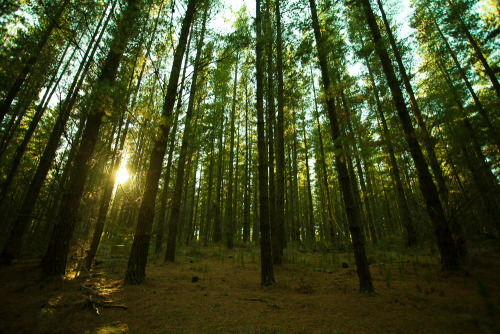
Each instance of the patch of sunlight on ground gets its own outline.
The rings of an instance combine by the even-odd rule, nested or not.
[[[129,333],[128,324],[114,323],[113,324],[102,327],[97,329],[94,333],[99,334],[109,334],[124,333]],[[87,331],[84,333],[91,333],[91,331]]]

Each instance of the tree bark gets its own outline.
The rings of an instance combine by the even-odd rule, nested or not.
[[[275,234],[271,237],[276,240],[272,251],[273,255],[273,263],[279,266],[282,262],[283,252],[285,245],[284,233],[285,217],[285,212],[284,208],[285,202],[285,160],[284,137],[284,105],[283,61],[281,23],[280,4],[280,0],[275,0],[276,32],[277,32],[276,49],[277,58],[276,59],[276,69],[278,84],[277,102],[278,106],[277,121],[275,134],[276,150],[276,215],[275,219],[276,223],[276,227]]]
[[[250,240],[250,177],[250,168],[249,166],[251,162],[250,157],[250,149],[248,131],[248,82],[249,81],[245,80],[245,151],[244,174],[244,199],[243,222],[243,242],[245,243]]]
[[[233,185],[234,165],[233,167],[234,159],[234,151],[235,129],[236,98],[237,89],[238,69],[239,56],[237,52],[236,57],[233,90],[232,105],[230,119],[230,140],[228,182],[227,190],[226,207],[225,215],[226,245],[228,249],[232,249],[234,246],[234,234],[235,226],[233,208]]]
[[[314,243],[316,239],[315,221],[312,195],[311,184],[311,180],[309,168],[309,152],[308,154],[309,148],[307,142],[307,136],[305,124],[305,119],[303,119],[303,128],[304,144],[305,154],[306,176],[307,183],[308,201],[308,205],[309,223],[307,227],[309,240]]]
[[[262,33],[262,22],[260,6],[261,0],[256,0],[256,50],[256,108],[257,112],[258,162],[259,205],[260,209],[260,224],[261,270],[261,285],[272,285],[275,281],[273,269],[271,241],[269,219],[268,170],[268,154],[265,139],[265,127],[263,101],[263,58],[262,54],[264,47],[264,37]]]

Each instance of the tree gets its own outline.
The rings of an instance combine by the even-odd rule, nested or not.
[[[357,272],[360,283],[360,291],[365,292],[373,292],[374,290],[364,245],[364,237],[358,212],[356,210],[352,193],[351,183],[347,169],[345,156],[342,152],[341,136],[338,118],[331,90],[332,89],[329,74],[325,46],[320,30],[315,1],[309,0],[311,12],[313,28],[316,42],[317,54],[320,66],[324,92],[326,96],[326,104],[331,128],[332,136],[336,150],[335,160],[338,176],[339,183],[341,187],[345,208],[347,214],[357,268]]]
[[[276,33],[277,31],[276,48],[277,57],[276,62],[276,68],[278,83],[277,102],[278,106],[276,130],[275,132],[276,152],[276,180],[277,184],[276,191],[276,228],[272,237],[274,242],[274,246],[272,251],[273,255],[273,263],[277,265],[281,264],[283,255],[283,250],[285,246],[284,232],[285,218],[285,160],[284,127],[284,108],[283,75],[283,62],[281,21],[280,0],[275,0]]]
[[[27,77],[33,67],[37,62],[54,29],[56,28],[61,17],[70,3],[70,0],[62,0],[59,4],[55,6],[53,17],[48,18],[49,24],[41,31],[41,35],[35,48],[29,56],[20,72],[18,74],[14,82],[8,91],[0,106],[0,124],[8,112],[14,100],[17,96]]]
[[[409,207],[405,195],[402,183],[399,169],[395,153],[394,146],[390,138],[390,134],[386,119],[380,99],[378,90],[375,84],[374,77],[368,60],[366,60],[366,65],[368,69],[370,80],[373,88],[378,115],[378,119],[381,125],[383,141],[389,154],[389,161],[391,172],[391,176],[396,189],[396,198],[400,219],[406,231],[406,244],[411,247],[415,245],[417,241],[416,237],[416,233],[413,222],[411,218]]]
[[[369,0],[359,0],[359,4],[363,7],[367,23],[371,32],[376,51],[379,57],[391,91],[396,109],[405,134],[405,138],[409,147],[417,171],[422,194],[424,196],[428,213],[434,228],[434,231],[441,256],[443,269],[448,270],[456,270],[459,266],[458,255],[444,212],[437,190],[430,173],[416,137],[414,129],[397,79],[388,54],[380,33],[375,16],[372,10]]]
[[[238,51],[236,51],[235,68],[234,76],[233,93],[232,103],[230,119],[230,139],[229,162],[228,189],[226,201],[226,219],[225,217],[226,222],[225,226],[226,230],[226,244],[228,249],[232,249],[234,245],[234,234],[235,226],[233,208],[233,184],[234,152],[235,119],[236,105],[236,94],[237,90],[238,68],[238,64],[239,58]]]
[[[132,247],[128,262],[124,281],[128,284],[139,284],[143,282],[145,278],[145,270],[147,262],[147,258],[155,207],[155,202],[161,170],[164,155],[166,151],[168,140],[168,134],[170,129],[169,120],[171,118],[176,99],[177,86],[187,42],[189,32],[196,10],[196,0],[189,0],[187,8],[184,16],[177,46],[175,49],[168,85],[163,105],[158,137],[154,144],[153,151],[151,152],[150,163],[146,178],[146,184],[143,197],[140,208]]]
[[[177,231],[181,205],[186,160],[191,148],[193,144],[193,126],[192,121],[194,106],[196,92],[199,84],[197,81],[199,71],[201,66],[200,62],[202,51],[209,7],[209,1],[205,1],[204,6],[205,6],[200,35],[197,44],[196,58],[194,64],[194,70],[192,79],[188,105],[185,120],[185,125],[180,152],[177,164],[177,175],[172,200],[172,209],[169,221],[169,230],[167,247],[164,260],[172,262],[175,260],[175,253],[177,238]]]
[[[158,219],[155,232],[156,236],[155,241],[155,253],[158,254],[161,252],[163,241],[167,208],[167,204],[169,192],[170,181],[172,172],[173,158],[180,113],[182,102],[182,98],[185,85],[186,72],[188,65],[187,58],[184,62],[183,71],[179,90],[176,108],[174,114],[174,119],[172,129],[170,132],[170,139],[168,153],[167,163],[163,178],[163,188],[159,198],[160,206],[158,214]],[[192,31],[188,38],[186,54],[189,54],[190,47],[192,36]]]
[[[381,0],[377,0],[377,3],[380,10],[389,41],[398,66],[399,71],[409,98],[410,100],[410,104],[418,126],[420,130],[431,168],[437,183],[439,193],[443,203],[447,207],[449,202],[448,195],[448,190],[441,166],[438,161],[435,151],[434,142],[435,140],[430,135],[415,96],[415,94],[398,48],[397,49],[396,40],[393,35],[391,27],[384,10]]]
[[[70,174],[68,190],[64,193],[59,212],[59,219],[54,228],[47,251],[42,261],[42,269],[43,275],[50,276],[64,275],[70,242],[78,219],[78,213],[87,175],[90,167],[89,163],[98,137],[103,118],[109,106],[110,91],[115,81],[120,62],[132,32],[141,12],[141,3],[136,0],[129,0],[117,24],[110,47],[93,92],[93,98],[95,102],[90,110],[82,136],[82,140]]]
[[[265,45],[262,31],[261,0],[256,0],[256,18],[255,22],[256,26],[256,91],[257,128],[258,168],[259,202],[260,214],[259,218],[260,224],[261,270],[261,285],[269,285],[275,282],[274,276],[269,219],[268,166],[268,157],[264,133],[265,129],[263,102],[263,50]]]

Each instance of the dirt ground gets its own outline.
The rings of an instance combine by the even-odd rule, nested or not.
[[[72,278],[70,273],[66,278],[49,281],[39,281],[40,271],[35,260],[25,260],[7,268],[0,268],[0,333],[500,333],[500,254],[496,251],[477,249],[464,266],[464,271],[451,274],[441,272],[435,254],[404,255],[393,252],[372,252],[369,258],[376,292],[372,294],[359,293],[354,261],[351,255],[326,252],[306,252],[300,249],[287,250],[285,264],[275,268],[276,285],[268,287],[260,287],[260,255],[257,248],[237,248],[233,251],[196,246],[179,250],[176,263],[164,263],[162,259],[149,259],[146,282],[137,286],[122,285],[127,257],[101,254],[100,263],[87,277]],[[342,262],[349,266],[343,269]]]

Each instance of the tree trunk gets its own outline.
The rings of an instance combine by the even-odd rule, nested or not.
[[[441,166],[436,156],[435,151],[434,140],[430,135],[428,131],[418,104],[409,78],[402,60],[402,58],[393,35],[392,30],[388,21],[382,4],[380,0],[377,0],[378,5],[381,12],[383,21],[388,35],[389,41],[397,62],[400,74],[403,80],[408,96],[410,100],[410,104],[418,126],[420,130],[431,168],[434,174],[442,201],[446,209],[448,209],[448,190]]]
[[[160,207],[158,214],[158,220],[155,232],[155,254],[159,254],[162,249],[165,226],[166,215],[169,190],[171,175],[172,164],[177,132],[178,123],[182,101],[183,92],[185,87],[184,82],[185,82],[186,72],[188,65],[187,56],[184,65],[181,81],[175,113],[173,127],[170,135],[170,139],[166,169],[164,175],[163,188],[159,199]],[[186,54],[189,54],[192,35],[191,31],[187,44]]]
[[[273,64],[273,47],[274,35],[272,21],[272,5],[270,0],[266,0],[265,32],[264,33],[266,44],[267,74],[267,86],[266,95],[267,101],[266,105],[267,113],[267,131],[266,136],[268,143],[268,150],[269,186],[269,216],[271,232],[271,236],[272,250],[280,248],[279,244],[278,229],[276,218],[276,187],[275,178],[274,155],[274,133],[276,113],[274,90],[274,80],[273,75],[274,71]]]
[[[395,186],[397,206],[401,222],[403,225],[406,232],[406,242],[407,246],[412,247],[417,243],[416,234],[405,195],[400,176],[399,168],[395,156],[394,147],[390,138],[390,134],[382,107],[378,90],[376,86],[371,68],[368,59],[365,59],[367,68],[368,68],[371,83],[373,87],[375,97],[376,105],[378,112],[383,134],[382,138],[390,157],[391,175]]]
[[[438,33],[443,41],[448,52],[452,58],[455,65],[459,73],[474,101],[474,103],[478,112],[482,117],[486,125],[490,135],[494,142],[497,147],[497,153],[500,153],[500,138],[496,130],[491,122],[490,117],[487,111],[483,106],[479,99],[466,75],[466,74],[459,61],[455,53],[452,49],[448,41],[441,30],[437,22],[433,16],[433,21]]]
[[[203,224],[204,228],[204,243],[206,244],[211,234],[211,230],[213,214],[212,197],[214,174],[213,168],[214,162],[215,140],[215,129],[213,129],[211,144],[210,149],[210,159],[208,171],[209,176],[208,179],[208,189],[206,209],[206,213],[202,219],[206,222]]]
[[[264,37],[262,33],[262,21],[260,7],[261,0],[256,0],[256,50],[256,107],[257,113],[258,161],[259,159],[258,170],[259,198],[260,214],[260,230],[261,236],[260,240],[261,254],[261,285],[270,285],[275,282],[273,268],[270,229],[269,220],[268,169],[268,154],[265,139],[265,127],[263,101],[263,58],[262,54],[264,47]]]
[[[216,202],[214,208],[214,230],[213,239],[214,243],[220,243],[222,240],[221,213],[221,193],[222,189],[223,177],[223,159],[225,143],[224,142],[225,132],[224,123],[224,114],[222,110],[220,113],[220,125],[218,143],[218,151],[217,174],[216,197]]]
[[[185,241],[186,239],[185,245],[188,246],[193,237],[194,233],[193,220],[193,214],[195,205],[196,191],[196,186],[197,180],[196,176],[198,168],[199,153],[199,149],[196,153],[196,155],[193,166],[192,171],[191,191],[189,203],[189,207],[188,211],[186,215],[188,222],[186,230],[186,236]],[[201,178],[200,181],[201,183]]]
[[[465,35],[471,46],[474,51],[474,53],[477,58],[483,66],[486,74],[489,77],[498,99],[500,99],[500,83],[496,77],[495,73],[487,61],[483,54],[481,49],[476,40],[471,34],[467,25],[459,14],[457,16],[461,30]],[[447,1],[450,7],[454,6],[450,0]]]
[[[146,178],[146,183],[142,201],[140,206],[138,219],[131,251],[128,261],[124,282],[127,284],[139,284],[143,282],[145,278],[145,271],[153,221],[154,217],[155,203],[164,155],[165,155],[170,127],[169,123],[175,103],[177,88],[182,62],[186,47],[190,26],[193,20],[196,9],[196,0],[189,0],[183,21],[178,43],[175,51],[164,103],[162,113],[158,138],[155,142],[150,159],[150,163]]]
[[[172,197],[172,208],[169,220],[169,230],[167,243],[167,247],[165,255],[165,261],[174,262],[177,239],[178,224],[180,217],[180,212],[182,201],[183,186],[186,160],[193,144],[193,131],[194,127],[192,121],[196,91],[198,86],[197,80],[200,68],[200,62],[204,40],[204,36],[205,32],[209,6],[208,7],[208,0],[205,4],[205,9],[201,31],[197,46],[196,56],[194,64],[194,70],[192,78],[190,93],[185,120],[184,131],[177,166],[177,173],[176,180]]]
[[[28,128],[24,134],[23,140],[17,148],[13,157],[7,174],[0,190],[0,206],[2,205],[16,174],[29,142],[31,139],[47,107],[48,102],[51,98],[70,63],[76,51],[76,48],[73,52],[59,76],[57,76],[59,69],[63,62],[70,45],[68,42],[67,46],[61,57],[59,64],[49,84],[43,97],[38,105]]]
[[[255,158],[252,164],[252,175],[253,181],[252,183],[254,187],[253,190],[252,216],[252,242],[256,242],[260,241],[260,224],[259,220],[260,214],[259,202],[260,198],[259,193],[258,170],[258,158]]]
[[[251,162],[250,157],[250,149],[248,131],[248,83],[245,79],[245,151],[244,174],[244,199],[243,222],[243,242],[245,243],[249,241],[250,237],[250,186],[250,170],[249,166]]]
[[[330,238],[332,245],[335,245],[336,239],[334,223],[334,219],[331,201],[330,192],[326,167],[325,158],[325,154],[321,129],[318,106],[317,105],[316,88],[315,90],[314,77],[312,71],[312,65],[311,67],[311,76],[313,92],[315,111],[315,115],[318,134],[318,138],[320,151],[319,161],[321,172],[321,177],[325,194],[325,198],[327,210],[327,222]]]
[[[295,113],[296,112],[292,111],[293,127],[292,157],[293,190],[293,197],[294,201],[293,214],[294,218],[292,222],[292,230],[291,228],[292,236],[292,240],[299,242],[301,241],[300,234],[300,227],[301,223],[300,210],[299,191],[298,176],[298,166],[297,143]]]
[[[314,217],[313,203],[311,185],[311,180],[309,168],[309,152],[308,154],[309,148],[307,142],[307,136],[305,124],[305,118],[303,121],[303,131],[304,141],[305,157],[306,173],[307,185],[308,199],[308,203],[309,223],[307,227],[309,240],[314,243],[316,238],[315,218]]]
[[[326,92],[330,92],[330,79],[327,64],[327,53],[324,47],[326,46],[321,35],[318,19],[315,1],[309,0],[311,11],[313,27],[316,41],[317,52],[321,70],[324,91],[327,97],[326,103],[331,126],[332,136],[336,150],[335,159],[339,182],[341,187],[352,240],[353,249],[357,266],[357,271],[360,284],[360,291],[371,292],[374,290],[364,244],[364,237],[361,224],[358,213],[355,208],[351,185],[346,164],[345,154],[341,153],[342,149],[340,139],[341,134],[334,102],[332,96]]]
[[[441,256],[443,269],[448,270],[454,270],[459,268],[458,254],[440,201],[438,192],[428,168],[418,142],[416,136],[399,84],[392,67],[391,62],[383,41],[372,9],[369,0],[360,0],[364,8],[367,22],[370,29],[377,54],[378,54],[392,94],[393,98],[405,135],[417,172],[422,194],[425,200],[428,213],[434,228],[434,231]]]
[[[232,249],[234,246],[234,234],[235,226],[233,208],[233,174],[234,165],[233,167],[234,157],[235,123],[236,101],[238,69],[239,56],[237,52],[236,57],[233,90],[232,107],[231,111],[230,120],[231,123],[230,128],[230,140],[229,161],[228,184],[227,189],[226,208],[225,215],[226,245],[228,249]]]
[[[283,65],[281,23],[280,4],[280,0],[275,0],[276,32],[277,30],[276,51],[277,55],[276,64],[276,70],[278,82],[278,91],[277,98],[278,108],[276,129],[275,133],[276,151],[276,215],[275,219],[276,223],[276,227],[275,234],[272,235],[273,240],[277,239],[273,244],[274,246],[272,251],[273,255],[273,263],[279,266],[282,262],[283,252],[285,245],[284,235],[285,213],[284,207],[285,203],[285,160],[284,137],[284,101]]]

